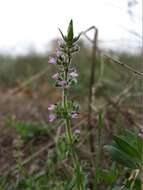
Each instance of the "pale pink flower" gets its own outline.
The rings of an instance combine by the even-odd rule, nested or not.
[[[51,64],[56,64],[57,61],[56,58],[52,57],[50,57],[49,62]]]
[[[71,113],[71,118],[74,119],[78,118],[78,113],[74,111],[72,112]]]
[[[53,114],[50,114],[49,117],[49,122],[53,122],[56,118],[57,117]]]
[[[63,80],[61,81],[59,81],[58,84],[62,87],[67,87],[67,81]]]
[[[56,49],[56,56],[59,57],[61,56],[61,51],[58,49]]]
[[[53,75],[52,78],[52,79],[57,80],[58,80],[59,76],[59,73],[57,73]]]
[[[69,75],[74,78],[78,77],[78,73],[75,71],[74,71],[69,74]]]
[[[49,112],[50,111],[53,111],[54,110],[56,106],[54,104],[50,104],[48,107]]]

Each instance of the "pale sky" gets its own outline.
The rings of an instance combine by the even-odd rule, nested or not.
[[[127,30],[132,30],[141,35],[141,21],[142,15],[141,0],[137,0],[138,4],[133,8],[133,11],[135,16],[131,18],[128,13],[127,0],[61,0],[0,0],[0,51],[5,51],[15,53],[22,53],[27,50],[28,47],[35,47],[36,50],[43,51],[47,46],[48,42],[56,37],[59,37],[59,33],[58,28],[59,26],[65,33],[69,20],[72,18],[74,22],[75,33],[81,32],[94,24],[99,30],[99,39],[107,41],[114,40],[119,41],[118,45],[130,47],[136,47],[141,46],[141,39],[134,35],[128,33]],[[112,46],[110,42],[104,44]],[[114,42],[113,46],[118,43]]]

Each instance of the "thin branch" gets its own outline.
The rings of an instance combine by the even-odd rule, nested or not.
[[[88,42],[89,41],[93,44],[94,44],[94,40],[93,40],[87,35],[87,31],[88,32],[92,30],[94,30],[96,33],[97,29],[95,26],[92,26],[90,27],[86,30],[81,33],[87,38]]]
[[[139,77],[143,78],[143,73],[138,71],[132,67],[125,63],[118,60],[107,55],[105,55],[103,56],[110,60],[114,63],[116,63],[120,65],[130,71],[138,76],[141,76]]]
[[[12,96],[19,92],[26,86],[34,81],[38,79],[45,74],[46,74],[49,69],[49,67],[47,67],[45,68],[39,72],[32,76],[28,79],[24,81],[21,85],[15,88],[5,96],[4,101],[5,102],[8,98],[12,98],[10,97]]]

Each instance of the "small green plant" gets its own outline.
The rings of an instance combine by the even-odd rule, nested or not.
[[[39,138],[39,137],[47,134],[48,132],[49,127],[50,129],[50,125],[43,125],[39,123],[38,123],[23,121],[15,120],[17,119],[10,117],[12,116],[7,116],[5,119],[5,126],[7,127],[16,129],[17,133],[26,141],[27,140]]]
[[[143,137],[142,133],[137,134],[139,133],[133,131],[127,130],[126,130],[124,134],[120,136],[114,136],[113,139],[114,140],[113,144],[104,146],[105,150],[109,152],[113,160],[122,165],[125,170],[125,167],[128,171],[128,177],[125,177],[123,184],[121,189],[131,189],[129,190],[136,189],[141,189],[142,181],[143,180],[142,178],[143,158],[143,141],[142,137]]]

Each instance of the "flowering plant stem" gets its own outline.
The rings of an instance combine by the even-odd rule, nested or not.
[[[84,190],[83,181],[83,174],[78,157],[74,144],[74,137],[72,131],[71,119],[76,119],[78,115],[78,105],[72,101],[71,102],[68,98],[68,89],[73,86],[77,83],[77,77],[78,75],[75,68],[72,68],[71,65],[72,54],[78,51],[79,49],[77,42],[81,34],[80,34],[76,37],[74,37],[73,25],[73,21],[71,20],[68,28],[67,35],[64,35],[60,29],[59,29],[63,39],[63,42],[60,44],[55,56],[49,59],[49,63],[52,64],[57,65],[59,69],[57,74],[56,72],[52,77],[55,81],[56,86],[61,88],[62,90],[62,102],[52,105],[48,106],[49,111],[53,113],[49,115],[49,121],[51,122],[55,120],[56,119],[60,119],[64,120],[66,128],[66,137],[67,143],[69,150],[70,156],[71,154],[74,170],[75,177],[74,175],[74,177],[76,186],[76,190]]]
[[[72,158],[73,165],[76,177],[76,181],[77,187],[78,190],[83,190],[82,179],[82,173],[78,158],[78,157],[75,150],[73,138],[72,128],[71,123],[71,119],[67,117],[66,119],[65,117],[66,133],[67,143],[68,143],[70,150]],[[64,110],[67,112],[68,112],[67,107],[68,107],[67,102],[68,104],[68,100],[67,89],[65,88],[63,88],[63,98],[62,98]],[[64,71],[64,79],[67,83],[68,81],[68,76],[69,66],[71,62],[71,56],[72,55],[68,54],[69,58],[69,61]]]
[[[141,150],[142,158],[142,165],[140,169],[140,174],[141,186],[141,190],[143,190],[143,142],[142,145],[142,152]]]

